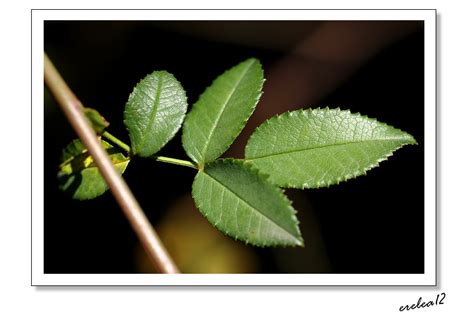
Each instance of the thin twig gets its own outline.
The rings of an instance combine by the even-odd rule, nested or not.
[[[96,135],[90,126],[83,112],[83,107],[80,101],[73,93],[51,62],[45,53],[44,60],[45,82],[56,99],[70,123],[78,135],[80,139],[92,156],[100,172],[104,178],[117,202],[122,209],[157,270],[166,273],[179,273],[178,270],[140,206],[123,179],[115,170],[111,161],[97,139]]]
[[[151,156],[148,158],[152,158],[157,161],[172,164],[198,169],[198,167],[193,163],[189,161],[173,158],[154,155],[156,156]],[[126,144],[122,141],[113,135],[106,131],[102,132],[102,136],[110,141],[114,144],[121,148],[123,150],[128,153],[131,151],[130,146]],[[70,161],[66,161],[62,164],[66,164]]]
[[[192,168],[197,169],[199,168],[193,163],[189,161],[173,158],[161,156],[157,156],[153,158],[157,159],[155,160],[157,161],[183,166]]]
[[[116,145],[118,146],[125,151],[125,152],[130,153],[130,146],[129,146],[108,132],[106,131],[104,131],[102,135],[104,137],[112,142]]]

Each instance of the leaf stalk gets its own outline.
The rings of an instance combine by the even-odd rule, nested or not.
[[[122,149],[128,153],[131,151],[130,146],[123,142],[119,139],[109,133],[110,132],[104,131],[102,135],[102,136],[106,138]]]
[[[184,160],[169,157],[159,156],[152,156],[151,158],[155,159],[157,161],[172,164],[198,169],[198,167],[192,162]],[[106,131],[101,135],[122,149],[128,153],[132,152],[131,151],[130,146],[108,132]]]
[[[193,163],[189,161],[178,159],[161,156],[157,156],[156,158],[155,156],[156,161],[178,165],[192,168],[197,169],[199,168]]]

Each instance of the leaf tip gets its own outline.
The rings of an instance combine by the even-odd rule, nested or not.
[[[301,247],[305,247],[304,241],[302,237],[300,236],[301,237],[297,238],[295,245]]]
[[[419,145],[419,144],[415,138],[411,135],[407,133],[407,144],[412,145]]]

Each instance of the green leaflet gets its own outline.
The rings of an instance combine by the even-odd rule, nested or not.
[[[90,124],[96,133],[100,135],[110,124],[97,110],[90,108],[84,108],[84,112],[90,123]]]
[[[257,128],[250,138],[246,147],[245,158],[263,172],[270,175],[270,180],[279,186],[293,188],[316,188],[328,186],[366,173],[366,171],[375,167],[389,156],[396,150],[407,144],[416,144],[415,139],[407,133],[359,114],[352,114],[348,111],[327,109],[304,110],[288,112],[270,119]]]
[[[60,168],[58,173],[58,177],[60,184],[60,189],[70,194],[75,199],[81,200],[92,199],[102,194],[107,191],[108,187],[105,181],[101,175],[92,158],[79,139],[74,139],[63,151]],[[102,145],[107,151],[118,173],[123,173],[128,165],[129,159],[123,155],[120,151],[105,141],[101,141]]]
[[[370,118],[338,109],[301,110],[290,112],[271,118],[255,130],[246,147],[245,160],[218,159],[229,147],[241,131],[252,114],[261,96],[264,79],[262,67],[257,59],[251,58],[228,70],[214,80],[199,98],[186,117],[187,104],[185,92],[173,75],[165,71],[155,71],[139,82],[130,95],[124,111],[124,121],[131,139],[131,147],[104,130],[109,124],[96,110],[86,108],[85,113],[96,133],[131,155],[149,157],[158,161],[199,169],[192,186],[192,195],[200,212],[216,227],[227,235],[256,246],[304,246],[295,212],[281,187],[298,188],[316,188],[328,186],[364,174],[404,145],[417,143],[412,136],[400,130]],[[92,199],[104,193],[108,188],[92,158],[79,140],[75,140],[64,149],[59,172],[60,188],[79,200]],[[155,155],[177,132],[183,123],[182,144],[187,154],[194,162]],[[109,143],[101,141],[118,173],[124,173],[130,158]]]
[[[274,246],[278,245],[303,246],[303,241],[298,226],[298,222],[290,202],[280,189],[276,187],[249,165],[237,160],[227,159],[221,159],[206,165],[205,169],[199,171],[193,183],[192,194],[198,208],[211,223],[226,234],[245,242],[259,246]]]
[[[184,123],[182,140],[184,149],[190,158],[200,165],[214,160],[226,151],[244,127],[248,119],[252,114],[260,98],[264,79],[261,64],[257,59],[251,58],[241,63],[220,75],[204,92],[188,114]]]
[[[181,85],[172,74],[165,71],[155,71],[140,81],[131,94],[125,107],[124,116],[124,122],[129,132],[133,153],[143,157],[151,156],[157,152],[174,136],[181,126],[187,109],[187,102],[185,92]]]

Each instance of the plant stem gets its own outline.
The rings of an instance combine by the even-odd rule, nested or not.
[[[130,153],[130,146],[128,146],[128,145],[106,131],[104,131],[102,135],[102,136],[106,138],[121,148],[128,153]]]
[[[156,160],[161,162],[173,164],[182,166],[189,167],[196,169],[198,169],[198,167],[193,163],[189,161],[178,159],[161,156],[158,156],[154,157]]]
[[[156,161],[183,166],[198,169],[198,167],[193,163],[189,161],[173,158],[161,156],[152,156],[151,158],[155,159]],[[128,153],[130,153],[130,146],[111,134],[106,131],[101,135],[118,146]]]
[[[160,240],[155,230],[146,217],[142,209],[136,199],[123,179],[116,171],[112,163],[107,154],[99,142],[95,133],[84,114],[84,109],[82,104],[70,89],[45,53],[44,58],[44,74],[45,82],[61,108],[69,122],[78,135],[81,141],[88,150],[109,187],[113,195],[129,221],[150,258],[157,270],[166,273],[180,273]],[[108,229],[104,227],[104,233]]]

